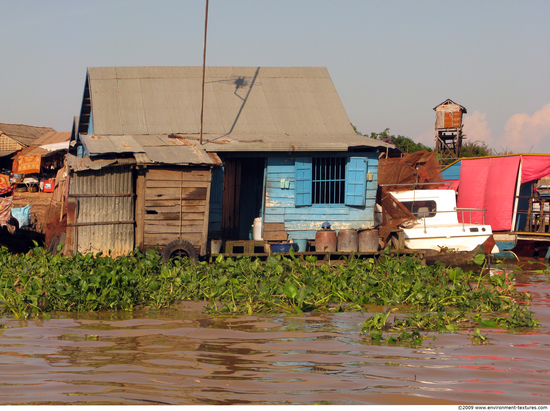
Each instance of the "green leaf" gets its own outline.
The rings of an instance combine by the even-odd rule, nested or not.
[[[382,332],[378,330],[373,330],[372,332],[371,330],[370,336],[371,340],[377,342],[381,340],[382,338]]]
[[[289,282],[287,282],[284,287],[284,292],[287,297],[291,299],[294,299],[296,296],[298,292],[298,291],[297,287],[293,284]]]
[[[477,254],[474,259],[474,263],[477,265],[483,265],[485,262],[486,258],[484,254]]]

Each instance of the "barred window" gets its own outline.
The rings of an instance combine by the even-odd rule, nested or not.
[[[312,204],[343,204],[345,200],[345,174],[346,158],[313,158],[312,171]]]
[[[367,158],[357,156],[343,157],[298,157],[295,161],[295,203],[297,207],[316,205],[338,206],[342,205],[360,207],[364,207],[366,203],[366,196]]]

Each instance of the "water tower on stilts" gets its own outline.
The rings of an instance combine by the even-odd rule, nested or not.
[[[466,108],[456,103],[449,99],[435,107],[436,114],[435,131],[435,152],[440,154],[441,158],[459,158],[461,155],[462,139],[466,137],[463,134],[463,127],[462,120],[463,114],[467,113]]]

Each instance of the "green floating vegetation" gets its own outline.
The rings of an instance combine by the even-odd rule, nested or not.
[[[164,264],[155,249],[141,254],[137,249],[128,255],[115,258],[98,254],[66,256],[50,254],[42,248],[36,247],[26,254],[10,254],[6,248],[0,248],[0,297],[2,313],[24,318],[54,311],[132,310],[138,307],[164,308],[181,301],[208,301],[207,310],[211,313],[241,314],[358,311],[366,311],[373,305],[392,307],[387,313],[373,315],[364,323],[363,332],[382,336],[381,331],[401,329],[405,334],[390,338],[389,343],[411,342],[417,344],[422,338],[406,329],[454,331],[462,327],[493,326],[510,328],[533,327],[537,325],[526,305],[530,297],[528,293],[520,293],[512,286],[513,273],[488,277],[441,265],[427,266],[414,258],[384,255],[376,260],[349,258],[342,264],[326,264],[311,255],[299,260],[291,251],[290,256],[270,255],[265,262],[251,257],[225,258],[220,254],[214,261],[194,265],[187,259],[176,259]],[[389,321],[390,313],[397,310],[406,316]]]

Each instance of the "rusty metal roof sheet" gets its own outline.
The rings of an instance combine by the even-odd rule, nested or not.
[[[142,164],[151,163],[174,164],[221,164],[220,158],[210,156],[205,149],[197,144],[199,142],[188,141],[182,138],[166,136],[167,135],[139,135],[105,136],[89,135],[81,134],[80,138],[86,150],[86,153],[90,155],[96,155],[116,153],[133,153],[138,163]]]
[[[370,147],[387,147],[386,143],[356,134],[353,129],[326,68],[322,67],[206,67],[203,134],[210,140],[215,141],[204,146],[208,151],[256,151],[260,146],[264,151],[275,150],[347,150],[349,146]],[[104,67],[100,68],[88,68],[88,76],[94,134],[102,136],[155,135],[166,135],[175,134],[188,137],[188,141],[198,137],[200,130],[202,67]]]
[[[47,156],[53,154],[58,151],[68,149],[69,141],[71,136],[71,132],[49,132],[34,140],[31,146],[18,152],[14,158],[29,155],[36,155]]]

